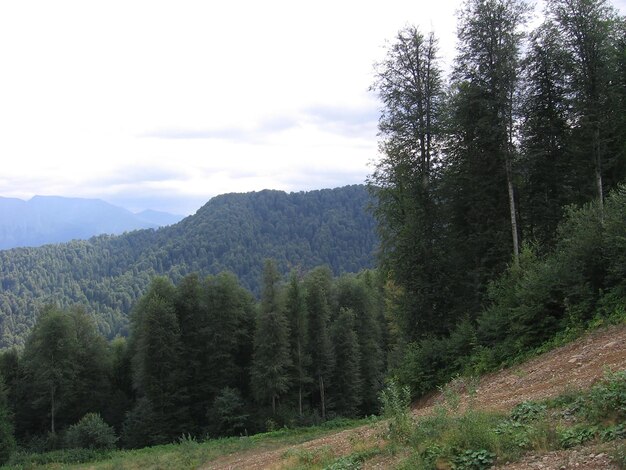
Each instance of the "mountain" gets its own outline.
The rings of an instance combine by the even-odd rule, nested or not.
[[[377,242],[374,219],[367,210],[370,196],[363,185],[333,189],[295,193],[268,190],[259,192],[221,195],[212,199],[196,213],[171,226],[135,231],[118,236],[104,235],[62,244],[0,251],[0,348],[22,343],[42,306],[52,302],[64,307],[77,303],[85,305],[94,315],[100,331],[108,337],[127,333],[128,314],[154,275],[164,275],[176,281],[192,271],[204,276],[224,271],[235,272],[244,287],[258,294],[264,258],[274,258],[283,273],[295,268],[306,270],[325,263],[337,274],[356,271],[373,266]]]
[[[16,247],[39,246],[46,244],[66,242],[75,239],[86,239],[99,234],[118,234],[138,229],[153,228],[178,222],[182,217],[154,211],[147,211],[137,214],[97,199],[68,198],[55,196],[36,196],[28,201],[11,198],[0,198],[0,249],[7,249]]]
[[[178,222],[184,218],[183,216],[175,214],[171,214],[166,212],[151,210],[145,210],[134,214],[136,218],[154,226],[159,227],[168,225],[172,225]]]

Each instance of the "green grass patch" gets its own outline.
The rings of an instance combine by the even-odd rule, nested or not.
[[[271,449],[288,445],[295,445],[339,430],[348,429],[375,422],[378,418],[373,417],[359,420],[338,419],[329,421],[318,426],[313,427],[289,429],[285,428],[270,432],[258,434],[247,437],[236,437],[199,441],[189,437],[183,437],[176,443],[132,450],[97,451],[84,449],[70,449],[39,454],[15,453],[4,468],[14,470],[20,470],[40,468],[56,469],[84,468],[87,463],[90,469],[114,470],[123,469],[193,469],[203,466],[220,457],[237,452]],[[332,463],[333,459],[331,455],[326,463]]]

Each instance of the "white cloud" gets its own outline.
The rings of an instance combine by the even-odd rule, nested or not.
[[[24,197],[41,194],[94,197],[132,203],[135,210],[153,200],[161,210],[169,197],[188,214],[196,208],[195,204],[221,192],[257,190],[267,188],[297,190],[362,182],[369,171],[367,164],[376,154],[376,103],[367,90],[373,79],[373,63],[383,58],[385,42],[407,23],[419,23],[424,30],[435,29],[442,38],[442,48],[452,58],[456,0],[426,3],[409,0],[292,2],[284,0],[215,2],[199,1],[36,1],[0,3],[0,150],[2,157],[0,196]]]

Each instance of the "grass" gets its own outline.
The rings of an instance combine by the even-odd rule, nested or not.
[[[194,469],[208,465],[217,458],[238,452],[266,450],[299,444],[340,430],[352,428],[374,422],[376,418],[368,418],[360,420],[351,420],[341,419],[330,421],[319,426],[305,428],[285,429],[243,437],[216,439],[198,442],[193,439],[183,438],[177,443],[132,450],[119,450],[104,452],[96,452],[81,450],[65,450],[39,454],[15,454],[4,468],[13,470],[38,469],[68,469],[83,468],[107,470],[162,469]],[[334,457],[329,455],[326,463],[333,463]],[[298,467],[302,468],[316,468],[314,467]]]

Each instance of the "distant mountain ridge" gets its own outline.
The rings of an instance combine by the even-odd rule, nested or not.
[[[183,217],[156,211],[146,211],[136,214],[98,199],[69,198],[57,196],[36,196],[27,201],[19,199],[0,197],[0,249],[8,249],[18,247],[34,247],[52,243],[61,243],[76,239],[85,239],[102,234],[121,234],[125,232],[139,229],[154,228],[178,222]]]
[[[373,266],[378,241],[373,217],[367,209],[370,202],[368,190],[362,184],[340,188],[297,193],[267,190],[253,193],[220,195],[212,199],[196,213],[171,226],[130,232],[120,236],[103,235],[84,240],[35,248],[19,248],[0,251],[0,348],[22,343],[42,307],[49,302],[65,307],[78,303],[85,305],[89,312],[93,312],[100,331],[108,337],[127,333],[128,315],[135,302],[143,293],[154,276],[163,275],[175,281],[194,271],[203,276],[229,271],[237,275],[243,286],[258,294],[264,258],[274,258],[283,274],[295,268],[305,271],[319,265],[328,265],[335,274],[359,271]]]

